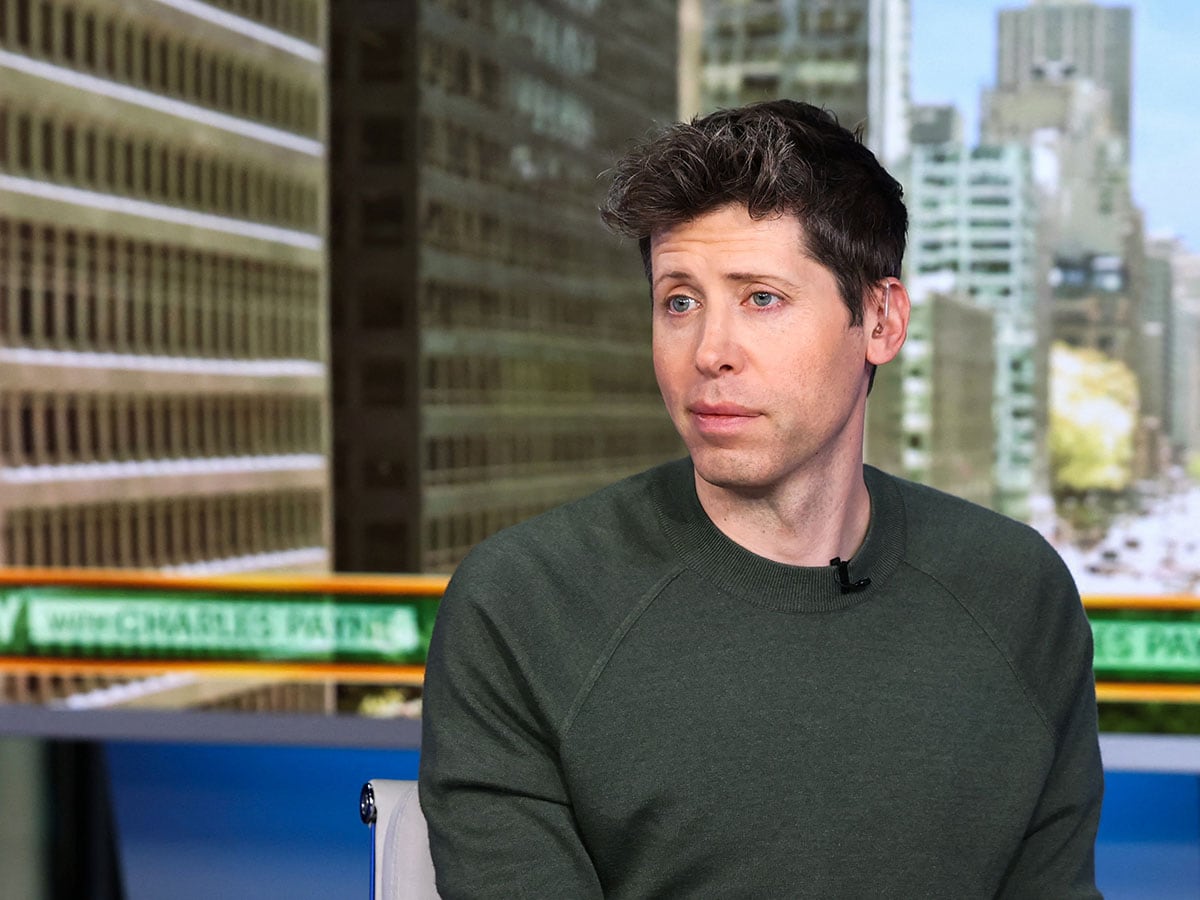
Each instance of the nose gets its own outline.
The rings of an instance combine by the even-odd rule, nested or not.
[[[699,329],[698,344],[696,350],[696,366],[699,371],[711,377],[726,373],[732,373],[741,369],[743,358],[742,349],[733,314],[725,309],[710,307],[705,313]]]

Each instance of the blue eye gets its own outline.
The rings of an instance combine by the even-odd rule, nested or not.
[[[683,313],[691,310],[695,305],[696,301],[689,297],[678,295],[670,297],[667,301],[667,305],[670,311],[676,313]]]
[[[764,291],[756,291],[751,294],[750,298],[753,305],[759,308],[767,308],[773,306],[779,301],[779,297],[772,293]]]

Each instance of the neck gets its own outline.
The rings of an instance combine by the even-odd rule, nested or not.
[[[861,456],[846,455],[843,462],[834,462],[817,473],[794,473],[784,483],[758,493],[737,491],[711,484],[696,474],[696,491],[702,507],[717,528],[736,543],[759,556],[778,562],[801,566],[827,566],[832,558],[850,559],[862,544],[870,522],[870,497],[863,478]]]

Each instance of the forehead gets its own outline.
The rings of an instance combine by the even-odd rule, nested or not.
[[[661,271],[660,263],[669,259],[669,268],[675,268],[677,263],[724,264],[740,266],[739,260],[749,261],[768,257],[786,265],[816,264],[808,251],[805,229],[796,214],[774,213],[763,216],[752,216],[744,205],[729,205],[707,211],[689,220],[656,230],[650,237],[647,248],[648,269]]]
[[[745,205],[731,204],[705,211],[685,221],[656,229],[650,234],[649,245],[651,252],[689,241],[743,243],[783,243],[804,248],[806,233],[800,217],[788,212],[769,213],[753,217]]]

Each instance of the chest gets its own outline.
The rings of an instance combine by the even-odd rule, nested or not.
[[[881,873],[898,860],[927,860],[927,869],[968,857],[998,871],[1021,835],[1051,759],[1051,744],[1021,685],[997,648],[966,618],[922,608],[850,611],[849,615],[788,615],[718,603],[692,607],[690,617],[648,616],[626,635],[581,705],[562,751],[565,773],[582,830],[597,857],[630,874],[646,849],[685,834],[691,870],[709,858],[747,852],[764,871],[787,871],[789,866],[827,867],[841,877],[861,866],[865,841]]]

